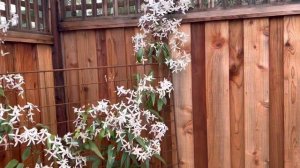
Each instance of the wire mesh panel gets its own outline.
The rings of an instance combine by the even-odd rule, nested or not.
[[[35,71],[15,72],[24,76],[26,83],[23,102],[32,102],[39,106],[40,112],[35,112],[37,123],[42,122],[42,124],[48,126],[52,132],[58,132],[61,136],[71,131],[74,131],[74,123],[75,119],[74,107],[80,107],[84,105],[88,106],[92,104],[96,104],[100,99],[106,99],[115,102],[122,100],[122,97],[118,97],[115,90],[117,86],[124,86],[128,88],[134,87],[137,83],[135,73],[136,75],[137,70],[142,74],[147,74],[149,70],[159,66],[156,64],[151,64],[147,65],[135,65],[113,66],[107,66],[91,68],[76,68],[53,70],[43,70]],[[169,128],[169,129],[162,143],[162,150],[161,154],[168,164],[165,165],[158,160],[154,159],[150,162],[153,167],[173,167],[179,163],[173,156],[176,155],[176,135],[174,130],[172,130],[172,123],[174,126],[174,120],[170,113],[173,109],[173,104],[170,99],[169,102],[170,102],[160,114],[164,119],[164,121]],[[64,74],[65,78],[65,85],[54,86],[53,77],[58,74]],[[1,155],[5,155],[8,153],[12,153],[17,150],[22,151],[21,146],[17,147],[9,146],[10,147],[6,150],[0,147],[0,161],[1,159]],[[55,100],[55,96],[58,90],[66,92],[64,102],[57,103]],[[156,73],[154,77],[159,81],[171,77],[168,71],[161,73]],[[7,94],[9,98],[16,97],[16,91],[5,90],[6,96]],[[84,78],[89,78],[86,74],[106,74],[105,76],[91,76],[96,80],[89,80]],[[28,122],[20,121],[20,126],[31,126]],[[34,167],[34,160],[32,160],[25,166]],[[16,105],[13,103],[20,103],[20,99],[16,101],[11,101],[11,105]],[[42,63],[39,63],[39,66],[47,66],[46,62]],[[126,71],[126,76],[122,76],[121,71]],[[73,81],[74,77],[80,79],[77,81]],[[105,167],[105,163],[100,167]]]

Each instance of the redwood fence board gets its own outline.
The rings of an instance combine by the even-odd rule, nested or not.
[[[298,48],[300,47],[300,36],[297,35],[300,33],[300,16],[293,16],[291,17],[285,17],[284,20],[284,141],[285,167],[300,167],[300,143],[299,145],[300,137],[300,117],[299,113],[300,105],[300,100],[299,98],[300,90],[298,89],[300,68],[299,69],[300,61],[299,52]]]
[[[245,163],[245,145],[244,138],[245,140],[244,121],[244,84],[243,86],[244,78],[244,59],[243,32],[244,34],[243,27],[243,21],[239,20],[235,21],[230,21],[229,24],[229,76],[230,98],[230,124],[231,158],[231,164],[232,168],[238,168],[242,167]]]

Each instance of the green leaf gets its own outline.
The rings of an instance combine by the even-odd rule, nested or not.
[[[13,128],[9,125],[5,125],[4,127],[4,131],[9,134],[10,132],[11,134],[12,129]]]
[[[92,164],[92,168],[98,168],[100,165],[101,161],[98,159],[99,160],[95,160]]]
[[[146,161],[142,163],[142,168],[150,168],[150,164],[148,158]]]
[[[48,130],[51,129],[47,126],[43,124],[39,123],[35,125],[37,126],[35,127],[37,127],[43,128]]]
[[[109,145],[107,150],[107,154],[108,156],[107,161],[106,168],[112,168],[115,160],[114,154],[113,145]]]
[[[145,162],[146,166],[146,168],[150,168],[150,163],[148,158]]]
[[[152,109],[150,109],[148,110],[162,121],[164,120],[163,117],[160,116],[159,112],[156,111]]]
[[[129,168],[130,166],[130,157],[127,156],[127,158],[125,164],[125,168]]]
[[[139,49],[137,53],[137,61],[140,63],[142,63],[142,61],[144,53],[144,49],[143,48],[139,48]]]
[[[24,164],[23,163],[19,163],[16,168],[24,168]]]
[[[128,157],[128,153],[126,152],[125,151],[122,155],[121,162],[121,166],[122,168],[125,162]]]
[[[98,156],[102,159],[104,159],[104,158],[99,150],[97,146],[94,142],[90,141],[89,142],[89,146],[91,151],[92,151]]]
[[[137,83],[139,83],[141,79],[141,75],[140,74],[136,74],[135,77]]]
[[[132,142],[134,138],[134,135],[128,132],[128,134],[127,132],[128,136],[129,142]]]
[[[0,97],[5,97],[5,93],[3,87],[0,87]]]
[[[164,103],[165,102],[161,99],[159,99],[157,103],[157,110],[160,111],[162,110]]]
[[[136,137],[135,139],[146,151],[147,148],[145,143],[143,139],[139,137]]]
[[[155,97],[156,99],[155,93],[151,92],[150,95],[152,103],[153,107],[155,103]]]
[[[170,52],[167,45],[165,44],[163,44],[162,47],[163,54],[165,59],[166,59],[170,57]]]
[[[18,164],[19,162],[15,159],[11,160],[5,167],[6,168],[15,168]]]
[[[135,165],[138,165],[138,162],[135,156],[134,155],[130,155],[131,160],[132,160]]]
[[[152,63],[152,57],[154,49],[153,47],[150,47],[148,54],[149,63]]]
[[[105,129],[101,129],[99,136],[101,140],[102,139],[105,137],[106,130]]]
[[[164,164],[166,165],[166,163],[164,159],[159,155],[158,154],[154,154],[153,156],[158,159]]]
[[[167,105],[167,98],[165,97],[162,99],[165,105]]]
[[[26,147],[26,148],[23,152],[21,157],[22,159],[22,161],[24,161],[28,158],[31,153],[31,147]]]
[[[88,143],[84,143],[83,145],[84,149],[89,150],[90,150],[90,144]]]
[[[98,157],[92,156],[88,156],[87,158],[87,162],[88,161],[92,162],[92,168],[98,168],[101,162],[101,161]]]
[[[117,148],[117,152],[119,152],[121,150],[122,144],[121,142],[118,142]]]

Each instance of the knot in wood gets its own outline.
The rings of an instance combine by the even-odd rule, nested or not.
[[[214,48],[218,49],[222,48],[225,42],[225,39],[221,37],[214,37],[212,43]]]

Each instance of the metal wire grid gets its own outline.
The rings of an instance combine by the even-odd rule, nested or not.
[[[78,88],[78,92],[84,88],[95,87],[107,89],[107,85],[111,84],[116,87],[120,84],[124,84],[128,87],[132,87],[136,82],[134,74],[138,73],[145,74],[149,73],[150,69],[154,69],[154,76],[158,81],[167,78],[171,80],[172,76],[166,69],[162,68],[157,64],[148,64],[144,65],[135,65],[113,66],[105,66],[89,68],[77,68],[61,69],[40,71],[14,72],[15,73],[19,73],[24,76],[25,80],[34,76],[38,78],[37,84],[30,84],[31,81],[25,81],[25,85],[24,100],[21,102],[30,102],[32,95],[38,96],[39,108],[42,113],[52,111],[48,109],[55,109],[56,113],[50,115],[56,115],[57,123],[42,123],[50,128],[56,126],[58,134],[62,135],[72,130],[72,126],[74,119],[69,118],[68,114],[73,110],[72,106],[74,105],[78,107],[99,101],[100,99],[87,100],[79,99],[79,101],[68,101],[67,90],[73,87]],[[173,99],[171,98],[167,107],[168,111],[164,111],[161,115],[162,117],[166,117],[164,121],[170,129],[162,142],[162,156],[166,158],[167,165],[162,165],[159,167],[173,167],[178,164],[178,159],[176,133],[175,127],[174,112]],[[107,73],[109,71],[117,72],[112,80],[107,80],[107,77],[103,76],[103,80],[99,78],[97,82],[87,82],[81,81],[74,83],[65,80],[71,71],[73,75],[81,73],[85,71],[89,72],[94,71],[103,71]],[[64,85],[56,86],[54,84],[54,80],[52,86],[45,86],[41,87],[41,83],[49,82],[49,74],[54,76],[64,74]],[[0,160],[5,157],[6,154],[17,149],[11,146],[10,145],[6,151],[4,147],[0,147]],[[5,92],[8,96],[8,98],[12,98],[16,100],[11,101],[12,105],[18,102],[16,92],[11,90],[5,90]],[[107,99],[113,102],[120,99],[115,94],[111,94]],[[62,99],[56,96],[58,92],[64,92],[65,97]],[[118,72],[126,70],[126,77],[120,77]],[[55,97],[55,101],[51,103],[50,96],[53,93]],[[18,125],[29,125],[27,122],[21,121]],[[46,100],[42,106],[41,104],[41,95]],[[26,84],[34,86],[35,87],[27,87]],[[35,167],[33,165],[27,165],[30,167]],[[160,71],[159,69],[165,69]],[[34,98],[36,101],[37,97]]]

